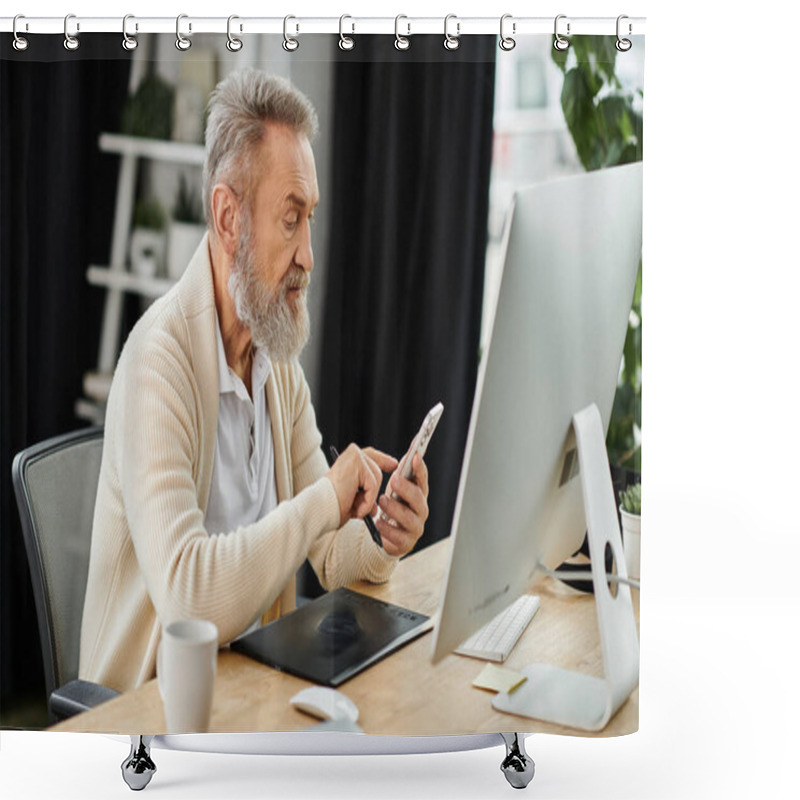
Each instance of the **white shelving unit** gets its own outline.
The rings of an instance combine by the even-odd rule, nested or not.
[[[90,265],[87,270],[87,280],[90,284],[106,288],[106,295],[100,340],[97,369],[84,375],[83,386],[85,397],[78,399],[75,406],[76,415],[97,424],[102,424],[112,376],[119,352],[122,306],[124,293],[133,293],[153,299],[166,292],[174,283],[169,279],[138,276],[128,269],[128,254],[136,189],[137,167],[139,159],[200,167],[206,158],[203,145],[148,139],[104,132],[99,139],[99,147],[102,152],[119,154],[120,162],[110,260],[109,265]]]

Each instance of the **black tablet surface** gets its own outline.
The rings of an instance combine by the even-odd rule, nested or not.
[[[337,686],[431,628],[429,617],[340,587],[310,602],[291,613],[231,643],[231,648],[272,667],[327,686]]]

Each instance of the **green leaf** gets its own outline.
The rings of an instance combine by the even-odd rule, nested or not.
[[[608,144],[604,166],[614,166],[624,163],[621,159],[629,143],[627,139],[621,132],[623,125],[621,121],[629,112],[629,105],[624,97],[617,95],[609,95],[602,99],[597,106],[597,111],[600,121],[600,125],[605,134]],[[632,127],[629,120],[627,126]]]
[[[619,165],[626,149],[626,146],[619,138],[607,137],[610,141],[607,148],[605,154],[603,166],[608,167]]]
[[[590,51],[580,52],[577,47],[575,50],[577,62],[575,69],[579,70],[583,75],[587,86],[593,99],[603,87],[604,83],[602,75],[597,69],[596,64],[596,58],[594,53]],[[578,37],[578,39],[586,37]]]
[[[642,115],[632,110],[630,113],[633,124],[635,140],[636,141],[635,150],[635,157],[631,159],[628,163],[638,162],[643,160],[643,122]]]
[[[616,45],[616,36],[592,36],[597,54],[597,67],[611,83],[617,86],[619,85],[615,71],[615,67],[617,54]]]
[[[559,51],[554,47],[555,37],[552,37],[552,41],[550,50],[551,56],[553,61],[563,73],[566,73],[567,63],[570,53],[570,49],[563,51]]]
[[[618,84],[615,73],[616,49],[615,45],[616,36],[609,36],[586,35],[571,37],[571,49],[573,49],[579,66],[591,71],[592,75],[591,84],[595,89],[596,95],[607,80],[616,86]]]
[[[642,285],[642,261],[640,257],[638,272],[634,292],[632,307],[639,317],[641,318],[641,307]]]
[[[571,134],[584,169],[593,170],[602,166],[604,145],[598,125],[598,118],[593,100],[593,94],[587,80],[585,72],[576,67],[568,71],[565,77],[561,97],[561,103],[567,125]]]
[[[632,328],[629,326],[627,332],[623,351],[624,359],[624,366],[622,378],[625,384],[631,387],[636,387],[638,380],[638,376],[641,363],[641,354],[637,345],[638,333],[640,328]]]
[[[624,142],[629,142],[635,138],[634,130],[630,115],[626,110],[620,115],[618,123],[619,131]]]
[[[620,503],[625,511],[632,514],[641,515],[641,484],[637,483],[620,492],[619,495]]]
[[[164,139],[170,139],[172,130],[172,114],[174,98],[174,88],[159,76],[153,75],[144,78],[140,83],[134,95],[128,97],[121,117],[121,132],[133,136]]]
[[[644,95],[641,89],[623,93],[615,73],[616,55],[615,36],[580,36],[571,38],[570,48],[564,52],[552,51],[553,60],[564,73],[561,103],[566,123],[574,142],[581,163],[586,170],[643,160],[642,116],[634,110],[633,102]],[[626,332],[620,381],[614,399],[607,437],[607,448],[610,462],[641,472],[641,448],[640,444],[642,391],[641,374],[642,333],[641,316],[642,270],[641,259],[631,307],[636,316]]]

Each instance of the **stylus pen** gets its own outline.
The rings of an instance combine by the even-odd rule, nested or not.
[[[369,531],[374,542],[380,547],[382,547],[382,540],[381,535],[372,518],[368,513],[363,519]],[[330,446],[329,451],[334,462],[339,458],[339,454],[337,450],[334,446]]]

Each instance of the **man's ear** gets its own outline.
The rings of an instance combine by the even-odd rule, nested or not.
[[[223,183],[218,183],[213,187],[211,200],[214,229],[216,237],[223,247],[226,253],[231,257],[235,254],[238,244],[241,219],[241,212],[239,199],[230,187]]]

